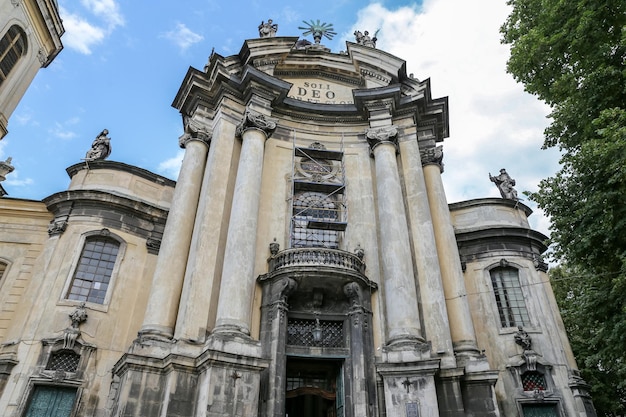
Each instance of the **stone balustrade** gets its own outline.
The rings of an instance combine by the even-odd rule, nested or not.
[[[342,269],[363,274],[366,267],[365,263],[355,254],[336,249],[318,248],[292,248],[280,252],[273,256],[268,260],[269,266],[269,273],[273,273],[285,268],[308,266],[323,266]]]

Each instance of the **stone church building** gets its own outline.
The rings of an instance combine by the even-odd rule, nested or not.
[[[430,417],[595,416],[587,385],[580,379],[542,259],[546,237],[529,227],[530,209],[513,197],[509,175],[492,178],[503,191],[503,198],[486,198],[448,204],[442,182],[443,160],[442,143],[449,133],[448,99],[431,97],[430,81],[408,77],[404,60],[378,49],[366,31],[340,53],[331,52],[320,41],[326,27],[311,26],[314,42],[277,36],[271,21],[259,27],[259,38],[246,40],[238,54],[225,57],[213,52],[204,70],[189,68],[172,105],[181,112],[185,134],[178,140],[185,153],[177,183],[136,166],[105,159],[110,150],[106,129],[98,136],[86,158],[67,168],[70,186],[40,201],[0,198],[0,408],[2,416],[193,417],[259,416],[320,417]]]

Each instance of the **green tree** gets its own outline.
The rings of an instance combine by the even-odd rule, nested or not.
[[[512,47],[507,69],[527,90],[550,105],[552,122],[545,132],[544,147],[559,147],[562,153],[561,168],[554,176],[541,181],[539,191],[529,195],[552,218],[551,235],[555,257],[567,264],[566,274],[571,278],[554,281],[555,288],[574,350],[585,379],[590,383],[599,415],[612,416],[626,416],[626,105],[626,1],[620,0],[509,0],[512,11],[502,28],[503,41]]]

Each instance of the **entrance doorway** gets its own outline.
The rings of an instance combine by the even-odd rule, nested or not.
[[[330,360],[316,360],[289,358],[287,362],[286,373],[286,400],[285,413],[286,417],[344,417],[344,403],[342,361]]]
[[[34,386],[33,393],[25,417],[69,417],[73,409],[77,391],[76,388],[67,387],[45,386]]]

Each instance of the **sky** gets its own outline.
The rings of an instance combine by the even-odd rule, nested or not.
[[[177,177],[183,155],[177,140],[183,132],[181,115],[171,105],[189,67],[203,68],[212,50],[224,56],[237,54],[246,39],[258,37],[258,24],[271,18],[278,26],[277,36],[302,36],[303,21],[318,20],[333,24],[337,36],[322,43],[337,53],[346,49],[345,41],[354,41],[354,30],[378,32],[377,47],[407,61],[407,71],[420,80],[430,78],[433,98],[449,96],[450,136],[444,140],[444,184],[449,202],[488,197],[500,197],[497,188],[489,180],[489,173],[496,175],[502,167],[516,180],[519,197],[536,212],[530,218],[533,227],[548,235],[549,221],[522,192],[537,190],[539,181],[557,171],[559,154],[554,150],[542,150],[543,131],[549,122],[547,106],[525,92],[506,70],[509,47],[501,43],[499,29],[510,12],[505,0],[427,0],[419,1],[397,0],[380,1],[347,0],[289,1],[284,0],[228,2],[216,0],[140,1],[104,0],[58,0],[66,33],[61,37],[65,48],[47,68],[41,69],[9,121],[9,133],[0,143],[0,161],[10,156],[15,169],[2,184],[10,198],[40,199],[67,188],[69,181],[65,168],[81,161],[96,136],[105,128],[110,132],[112,154],[108,159],[138,166],[173,179]]]

